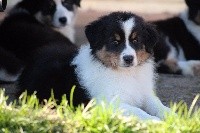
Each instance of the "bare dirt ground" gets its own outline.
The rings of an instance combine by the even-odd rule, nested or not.
[[[151,20],[165,19],[172,16],[176,15],[186,8],[185,4],[184,4],[183,0],[82,0],[82,5],[78,12],[77,19],[75,27],[76,31],[76,45],[80,45],[87,42],[87,40],[84,34],[84,27],[90,22],[96,19],[101,16],[113,11],[130,11],[135,13],[143,17],[148,21]],[[157,82],[157,87],[155,88],[157,91],[157,95],[160,97],[164,104],[169,105],[170,102],[176,102],[183,101],[190,105],[195,96],[200,93],[200,77],[189,77],[174,75],[159,75]],[[5,85],[4,83],[3,87],[6,88],[6,92],[10,95],[11,99],[14,99],[13,95],[16,91],[14,84],[10,85]],[[1,13],[0,18],[1,18],[5,15]],[[197,105],[200,105],[200,100],[198,100]],[[11,5],[15,1],[9,1]]]

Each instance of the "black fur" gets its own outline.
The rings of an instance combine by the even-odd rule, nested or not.
[[[61,99],[62,95],[66,94],[67,98],[71,97],[70,96],[71,88],[76,84],[76,88],[73,97],[74,104],[75,106],[81,103],[85,103],[89,100],[86,94],[79,84],[74,69],[75,66],[71,66],[71,62],[73,58],[76,54],[76,48],[72,45],[65,45],[57,43],[57,44],[48,45],[48,46],[41,47],[33,57],[30,64],[26,67],[19,79],[18,84],[18,90],[20,90],[18,93],[18,97],[26,88],[28,93],[28,94],[32,94],[35,90],[37,93],[37,95],[40,100],[44,99],[48,99],[51,95],[51,90],[55,91],[54,92],[54,95],[57,100]]]
[[[69,44],[69,40],[59,33],[53,30],[49,27],[40,23],[33,18],[33,17],[28,14],[24,13],[18,13],[10,16],[5,19],[2,23],[0,27],[0,37],[1,43],[0,41],[0,46],[11,52],[18,58],[22,60],[27,62],[30,55],[33,52],[39,47],[46,45],[48,45],[51,43],[58,43],[63,42],[61,43],[68,42]]]

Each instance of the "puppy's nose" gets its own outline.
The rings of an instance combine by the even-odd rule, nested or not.
[[[60,17],[59,20],[60,23],[64,25],[65,23],[66,25],[67,19],[66,17],[65,17]]]
[[[131,64],[133,61],[134,57],[131,55],[127,55],[123,56],[123,58],[126,64]]]

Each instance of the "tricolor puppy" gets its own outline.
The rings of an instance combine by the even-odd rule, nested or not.
[[[30,58],[34,52],[41,47],[48,45],[56,44],[60,44],[60,43],[68,45],[68,44],[75,45],[70,42],[74,42],[74,24],[76,13],[77,7],[80,6],[80,0],[22,0],[10,11],[6,17],[2,22],[0,26],[0,81],[12,82],[17,80],[19,75],[20,75],[23,68],[25,66],[30,62]]]
[[[44,48],[39,56],[33,61],[31,66],[27,67],[21,76],[19,81],[18,88],[22,90],[27,89],[29,94],[30,94],[37,90],[37,94],[40,99],[50,98],[51,89],[54,88],[54,94],[56,99],[60,99],[63,94],[66,94],[68,98],[73,85],[77,85],[74,94],[74,105],[84,103],[93,98],[99,103],[103,100],[105,100],[116,107],[123,109],[125,115],[135,115],[141,119],[157,119],[155,120],[163,119],[165,111],[169,111],[154,94],[155,82],[154,64],[152,55],[154,45],[157,41],[157,33],[153,25],[147,23],[141,18],[131,13],[125,12],[114,12],[97,20],[86,26],[85,32],[89,42],[89,44],[82,46],[77,52],[73,51],[67,53],[62,47],[63,51],[59,53],[54,50],[54,47],[50,48]]]
[[[159,21],[155,22],[160,32],[161,36],[160,40],[157,46],[154,51],[155,55],[155,58],[158,65],[158,72],[165,73],[179,74],[195,76],[194,75],[200,76],[200,1],[198,0],[185,0],[186,4],[187,4],[188,8],[187,10],[183,12],[178,16],[164,20]]]

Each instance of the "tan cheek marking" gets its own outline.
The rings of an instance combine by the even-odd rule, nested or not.
[[[105,66],[110,67],[114,69],[117,69],[119,62],[120,57],[116,54],[109,52],[106,51],[105,47],[101,49],[102,50],[97,51],[96,55]]]
[[[140,64],[144,62],[148,59],[149,59],[150,55],[151,54],[147,53],[143,45],[143,49],[136,52],[137,60],[138,60],[138,64]]]

